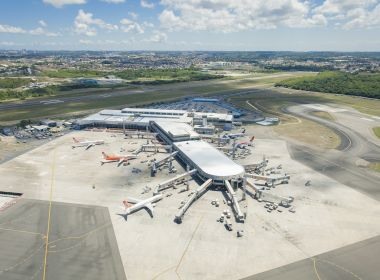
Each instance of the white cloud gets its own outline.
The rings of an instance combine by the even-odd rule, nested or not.
[[[120,20],[121,26],[121,30],[125,32],[133,32],[141,34],[144,33],[144,28],[138,23],[129,19],[125,19],[127,18]]]
[[[82,10],[79,10],[74,22],[75,32],[79,34],[83,34],[87,36],[94,36],[98,33],[96,27],[107,30],[117,30],[118,26],[107,23],[101,19],[93,18],[93,14],[91,13],[87,13]]]
[[[60,8],[65,5],[78,4],[85,4],[86,2],[86,0],[43,0],[44,3],[53,5],[54,7],[59,8]]]
[[[137,14],[133,12],[128,12],[128,15],[132,17],[130,18],[137,19],[138,18],[138,14]]]
[[[327,19],[334,23],[335,26],[345,28],[343,29],[362,28],[371,28],[380,27],[380,0],[325,0],[321,5],[314,8],[313,12],[321,14],[327,17]]]
[[[123,3],[126,1],[124,0],[100,0],[103,2],[116,4]]]
[[[80,39],[79,42],[81,44],[89,45],[95,43],[93,41],[85,39]]]
[[[379,28],[380,26],[380,4],[378,4],[374,9],[370,11],[360,8],[351,11],[347,13],[347,16],[348,20],[343,26],[344,29],[365,28]]]
[[[166,42],[168,37],[167,34],[164,33],[160,31],[154,31],[154,33],[151,37],[146,40],[147,42],[158,43]]]
[[[47,23],[43,20],[39,20],[38,22],[42,27],[46,27],[47,25]]]
[[[141,0],[140,3],[141,7],[145,8],[152,9],[155,7],[154,3],[149,2],[146,0]]]
[[[37,27],[36,29],[33,29],[28,32],[32,35],[42,35],[52,37],[56,37],[61,35],[58,33],[50,32],[41,27]]]
[[[23,29],[19,27],[16,27],[8,25],[4,25],[0,24],[0,33],[25,33],[27,32]]]
[[[16,44],[16,43],[9,41],[0,41],[0,45],[5,46],[15,46]]]
[[[368,7],[379,1],[377,0],[326,0],[322,3],[323,4],[314,9],[316,12],[326,14],[343,14],[351,10],[359,8],[363,8]]]
[[[165,7],[159,17],[162,27],[172,30],[179,30],[183,29],[192,30],[209,30],[225,32],[231,32],[249,29],[269,29],[276,28],[280,26],[291,27],[308,27],[316,25],[324,25],[326,22],[321,15],[316,16],[310,14],[310,5],[308,1],[300,0],[258,0],[254,1],[244,0],[236,0],[232,1],[226,0],[194,0],[190,1],[174,0],[162,0],[161,4]]]

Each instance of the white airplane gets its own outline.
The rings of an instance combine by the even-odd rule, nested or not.
[[[120,166],[122,163],[126,163],[127,164],[129,160],[138,158],[138,156],[136,155],[108,155],[104,152],[102,152],[104,158],[101,162],[102,166],[105,163],[118,162],[118,165],[116,166]]]
[[[127,198],[127,199],[123,201],[123,203],[125,207],[125,215],[128,215],[139,210],[143,208],[146,208],[151,216],[152,218],[153,216],[153,207],[155,206],[152,204],[162,199],[162,194],[158,194],[150,198],[143,200],[132,198]],[[130,205],[133,204],[135,205]]]
[[[86,150],[90,148],[95,145],[101,145],[105,143],[104,140],[94,140],[80,141],[73,137],[74,145],[72,145],[72,148],[81,147],[85,147]]]
[[[233,133],[228,134],[224,134],[223,137],[225,138],[236,139],[234,138],[244,137],[245,135],[245,129],[242,130],[242,132],[238,133],[231,134]]]

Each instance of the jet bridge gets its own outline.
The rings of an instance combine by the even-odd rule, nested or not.
[[[154,191],[154,195],[156,195],[160,193],[162,191],[166,189],[171,187],[171,185],[175,183],[177,181],[188,176],[191,176],[197,172],[197,170],[195,169],[189,171],[176,176],[176,177],[170,179],[161,183],[156,187]]]
[[[274,186],[275,183],[279,181],[281,182],[279,183],[288,183],[288,181],[290,178],[290,176],[285,174],[286,175],[278,177],[274,177],[259,175],[250,173],[246,173],[244,177],[251,178],[259,180],[263,180],[266,181],[266,185],[269,186]]]
[[[170,170],[172,166],[172,162],[174,159],[174,157],[178,152],[179,151],[175,151],[168,156],[158,161],[153,161],[153,163],[151,167],[151,176],[155,176],[156,173],[158,168],[165,164],[167,162],[169,162],[170,166],[169,165],[169,170]]]
[[[236,194],[231,185],[229,181],[227,180],[225,180],[225,185],[232,201],[233,207],[237,220],[241,222],[244,222],[244,216],[241,210],[236,197]]]
[[[263,168],[265,168],[268,164],[268,160],[266,159],[265,158],[262,162],[253,164],[243,165],[244,168],[246,172],[254,171],[255,172],[259,171]]]
[[[180,210],[175,217],[175,221],[179,223],[181,223],[184,215],[188,208],[200,197],[204,194],[207,189],[212,183],[212,179],[208,179],[208,180],[204,182],[201,186],[196,189],[196,190],[183,206]]]

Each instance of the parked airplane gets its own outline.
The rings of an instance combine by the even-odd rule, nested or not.
[[[227,133],[222,136],[225,138],[233,139],[245,136],[245,133],[246,129],[241,129],[243,130],[239,133],[233,133],[235,134],[231,133],[229,134]]]
[[[252,136],[250,140],[248,141],[237,143],[236,142],[236,147],[241,149],[245,149],[248,146],[252,146],[252,143],[255,138],[255,136]]]
[[[104,152],[102,152],[104,158],[105,159],[101,161],[102,166],[104,163],[117,162],[118,162],[118,165],[116,166],[120,166],[122,163],[126,164],[129,160],[138,158],[138,156],[134,155],[108,155]]]
[[[94,140],[80,141],[73,137],[74,145],[72,145],[72,148],[81,147],[85,147],[86,150],[90,148],[95,145],[101,145],[105,143],[104,140]]]
[[[125,207],[125,215],[128,215],[139,210],[143,208],[147,209],[147,210],[151,217],[153,217],[153,203],[154,203],[162,199],[162,194],[158,194],[150,198],[143,200],[132,198],[127,198],[127,199],[123,201],[123,203]],[[133,204],[135,205],[130,205]]]

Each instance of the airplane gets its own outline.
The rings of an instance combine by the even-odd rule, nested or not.
[[[125,207],[125,215],[128,215],[133,213],[143,208],[147,210],[151,217],[153,217],[153,207],[155,206],[152,204],[162,199],[162,194],[159,194],[144,200],[133,198],[130,197],[123,201],[123,203]],[[130,205],[133,204],[135,205]]]
[[[236,147],[242,149],[246,148],[248,146],[252,146],[252,143],[255,138],[255,136],[252,136],[250,140],[248,141],[237,143],[236,142]]]
[[[105,143],[104,140],[92,140],[80,141],[74,137],[73,136],[74,145],[72,145],[72,147],[73,149],[77,147],[85,147],[86,150],[90,148],[95,145],[101,145]]]
[[[127,164],[127,163],[129,160],[138,158],[138,156],[134,155],[108,155],[104,152],[102,152],[102,154],[104,158],[105,159],[101,161],[102,166],[104,163],[117,162],[118,162],[118,165],[116,166],[120,166],[122,163]]]
[[[229,134],[225,134],[224,133],[223,138],[227,138],[232,139],[239,138],[245,136],[245,133],[246,129],[244,129],[239,133]]]

